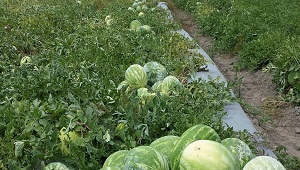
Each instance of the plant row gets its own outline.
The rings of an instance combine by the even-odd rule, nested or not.
[[[298,2],[295,0],[287,2],[280,0],[268,0],[264,1],[254,0],[248,0],[234,1],[228,0],[224,1],[216,0],[209,1],[195,0],[174,0],[175,4],[180,8],[184,9],[190,12],[195,16],[198,23],[204,33],[213,37],[216,41],[216,46],[220,51],[232,53],[237,55],[239,61],[238,68],[243,69],[256,70],[261,69],[272,72],[274,78],[273,80],[278,86],[278,91],[285,96],[286,100],[299,104],[300,94],[300,55],[299,57],[300,44],[298,40],[300,33],[300,25],[297,19],[300,13]]]

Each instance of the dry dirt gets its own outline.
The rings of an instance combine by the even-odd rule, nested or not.
[[[287,148],[287,152],[291,155],[300,158],[300,107],[296,107],[283,101],[281,97],[276,92],[276,85],[272,81],[272,76],[259,70],[254,72],[245,71],[236,71],[234,66],[237,61],[237,57],[229,54],[221,54],[214,50],[213,45],[213,40],[211,37],[205,36],[201,33],[201,29],[197,28],[196,23],[194,18],[181,10],[177,9],[171,1],[167,0],[168,7],[169,7],[175,20],[181,24],[182,28],[186,30],[210,56],[212,58],[219,69],[228,81],[233,81],[237,78],[242,80],[239,88],[235,92],[243,101],[250,105],[250,107],[244,107],[245,112],[247,113],[259,133],[264,137],[268,147],[274,151],[277,146],[283,146]],[[260,114],[253,114],[258,113]]]

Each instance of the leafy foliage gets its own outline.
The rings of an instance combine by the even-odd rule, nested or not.
[[[231,128],[225,129],[221,120],[224,104],[233,101],[228,89],[216,80],[205,82],[199,81],[189,84],[185,84],[181,90],[167,97],[159,94],[149,102],[142,103],[135,90],[131,91],[118,90],[115,84],[124,80],[125,70],[132,64],[144,64],[149,61],[156,61],[163,64],[169,73],[182,79],[198,66],[206,63],[199,55],[199,60],[192,61],[187,58],[189,49],[193,48],[195,44],[187,40],[180,35],[170,31],[175,29],[179,26],[167,19],[167,15],[164,10],[157,8],[154,0],[147,5],[155,10],[148,10],[142,17],[127,9],[133,2],[129,0],[63,1],[35,1],[5,0],[0,2],[0,32],[3,37],[0,44],[0,113],[0,169],[39,169],[52,162],[60,162],[73,169],[99,169],[107,157],[112,153],[121,149],[129,149],[136,146],[149,144],[155,139],[168,134],[179,135],[189,127],[199,123],[210,125],[224,138],[234,135]],[[130,22],[137,19],[151,27],[152,32],[148,34],[140,34],[129,29]],[[66,134],[74,131],[82,136],[74,141],[66,140],[62,143],[59,137],[61,128],[66,128]],[[31,61],[26,64],[20,64],[22,57],[30,57]],[[110,14],[112,21],[110,25],[106,25],[105,18]]]

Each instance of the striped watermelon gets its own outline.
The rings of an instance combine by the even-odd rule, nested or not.
[[[160,92],[161,90],[162,81],[158,81],[156,82],[152,85],[151,89],[156,92]]]
[[[138,65],[139,64],[135,64],[133,65],[132,65],[126,70],[125,75],[125,79],[127,83],[128,83],[130,87],[135,88],[141,88],[146,86],[147,84],[147,75],[145,71],[142,66]]]
[[[241,140],[236,138],[228,138],[221,141],[221,143],[229,149],[235,154],[238,159],[240,163],[241,168],[245,166],[245,164],[251,160],[254,156],[251,150],[247,144]]]
[[[176,141],[180,138],[177,136],[170,135],[168,136],[164,136],[160,138],[159,138],[152,142],[149,146],[156,149],[161,153],[164,154],[169,160],[170,154],[171,153],[170,150],[172,150],[174,148]]]
[[[139,146],[134,148],[129,151],[125,158],[125,170],[169,170],[169,167],[168,162],[165,156],[155,149],[149,146]]]
[[[236,156],[225,146],[218,142],[209,140],[198,140],[189,144],[183,151],[180,160],[180,170],[240,170],[240,165],[238,160]]]
[[[161,87],[161,91],[166,94],[169,95],[170,92],[181,88],[181,84],[179,80],[176,77],[172,76],[167,76],[162,82]]]
[[[220,139],[218,135],[215,131],[215,130],[210,127],[205,125],[199,124],[200,125],[196,125],[186,130],[180,137],[176,143],[170,155],[170,161],[172,170],[179,170],[179,163],[181,155],[185,147],[191,143],[197,140],[207,140],[220,141]]]
[[[273,158],[269,156],[257,156],[251,160],[244,166],[243,170],[286,170],[286,169],[280,162]]]
[[[115,152],[108,157],[105,162],[104,161],[103,167],[107,167],[116,166],[123,167],[124,165],[124,163],[123,162],[125,157],[129,151],[130,150],[120,150],[116,152]]]
[[[151,61],[149,62],[144,65],[144,69],[146,72],[148,77],[148,81],[149,85],[153,85],[154,83],[158,81],[162,81],[166,76],[167,78],[167,71],[165,67],[159,63],[155,61]]]

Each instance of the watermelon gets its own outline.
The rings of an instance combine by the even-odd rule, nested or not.
[[[130,24],[130,29],[134,31],[136,31],[143,25],[139,22],[141,21],[135,20],[133,20]]]
[[[153,91],[157,92],[161,91],[161,87],[162,81],[158,81],[154,83],[151,88]]]
[[[183,151],[180,160],[179,167],[180,165],[180,170],[240,170],[240,165],[238,160],[236,156],[225,146],[218,142],[209,140],[198,140],[189,144]]]
[[[45,168],[45,170],[69,170],[69,168],[67,166],[60,162],[51,162],[53,163],[49,163]]]
[[[168,135],[170,136],[164,136],[160,138],[159,138],[152,142],[149,146],[156,149],[161,153],[164,154],[168,159],[170,156],[170,152],[171,154],[170,149],[171,151],[174,147],[176,142],[179,138],[178,136]]]
[[[125,157],[129,151],[130,150],[120,150],[116,152],[115,152],[109,156],[106,160],[103,165],[103,167],[109,167],[114,166],[123,167],[124,165],[124,163],[123,162]]]
[[[162,82],[161,88],[162,92],[168,95],[170,94],[170,92],[181,88],[181,84],[179,80],[176,77],[172,76],[167,76]]]
[[[269,156],[257,156],[251,160],[244,166],[243,170],[286,170],[286,169],[280,162],[273,158]]]
[[[125,163],[125,170],[169,170],[169,167],[167,159],[165,156],[155,149],[149,146],[139,146],[130,150],[126,156],[124,161]]]
[[[127,83],[128,83],[130,87],[135,88],[141,88],[146,86],[147,84],[147,75],[145,71],[142,66],[138,65],[139,64],[135,64],[133,65],[132,65],[126,70],[125,75],[125,79]]]
[[[170,154],[170,161],[172,170],[179,170],[179,161],[182,153],[185,147],[191,143],[197,140],[207,140],[220,141],[220,137],[218,135],[215,131],[215,130],[208,126],[206,125],[200,124],[189,128],[183,133],[175,144],[174,148],[173,149]]]
[[[254,156],[251,150],[247,144],[241,140],[236,138],[228,138],[223,140],[222,139],[221,144],[222,144],[227,147],[227,148],[233,152],[238,159],[240,163],[240,166],[241,168],[245,166],[245,164],[251,160]]]
[[[164,80],[167,76],[167,71],[165,67],[159,63],[155,61],[149,61],[151,62],[147,62],[144,66],[145,67],[143,67],[147,74],[149,83],[151,85],[153,85],[155,82]],[[150,29],[151,31],[151,28]]]
[[[109,166],[107,167],[103,167],[99,170],[123,170],[124,168],[123,167],[115,166]]]

